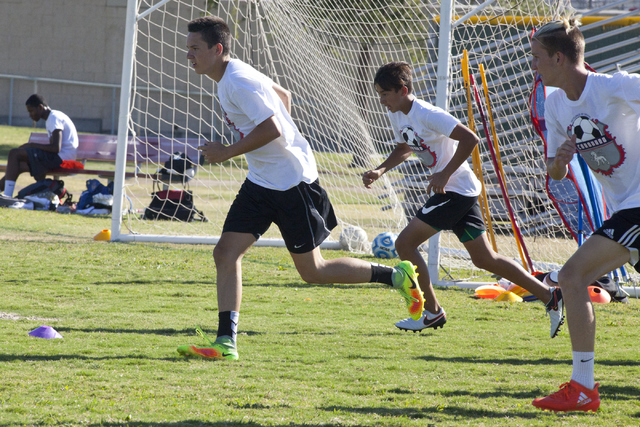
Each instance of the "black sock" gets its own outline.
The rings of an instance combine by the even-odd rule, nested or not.
[[[372,273],[371,276],[370,283],[383,283],[393,287],[392,274],[394,270],[392,267],[387,266],[379,264],[371,263],[371,269]]]
[[[231,337],[234,342],[236,341],[238,316],[240,315],[236,312],[230,311],[223,312],[219,312],[219,324],[218,328],[217,337],[223,336],[227,336]]]

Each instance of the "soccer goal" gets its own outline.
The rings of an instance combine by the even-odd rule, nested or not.
[[[472,120],[468,113],[461,64],[463,50],[468,52],[470,71],[480,83],[479,69],[482,64],[510,203],[536,270],[557,269],[577,247],[563,225],[545,191],[544,150],[529,121],[529,94],[534,80],[527,51],[532,28],[562,15],[567,4],[542,0],[469,2],[404,0],[375,1],[329,0],[128,0],[118,137],[119,141],[111,240],[216,244],[229,206],[246,175],[246,163],[241,156],[220,164],[199,164],[189,182],[159,180],[158,173],[165,165],[162,160],[174,152],[187,152],[187,145],[215,139],[229,145],[235,141],[226,127],[216,97],[215,82],[192,72],[186,59],[187,22],[210,13],[228,21],[233,35],[232,55],[250,64],[293,93],[293,118],[314,149],[323,186],[327,189],[341,224],[323,247],[338,248],[340,231],[354,225],[366,231],[369,242],[381,232],[399,233],[425,199],[427,170],[414,158],[384,176],[371,190],[362,187],[361,173],[379,164],[394,147],[386,112],[380,107],[372,82],[376,69],[388,61],[403,60],[413,64],[416,96],[448,110],[466,124],[474,119],[481,139],[480,158],[497,250],[507,256],[520,260],[505,202],[499,188],[476,105]],[[495,281],[486,272],[474,269],[463,247],[451,233],[443,232],[426,244],[431,276],[442,284]],[[158,189],[188,190],[208,221],[164,221],[144,219],[142,213]],[[140,146],[126,142],[134,138],[147,141],[164,141],[155,159],[126,152]],[[284,246],[275,225],[257,244]]]

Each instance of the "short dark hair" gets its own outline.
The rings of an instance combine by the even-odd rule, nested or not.
[[[400,61],[388,63],[379,68],[374,79],[374,85],[378,85],[383,90],[392,90],[397,91],[403,87],[407,87],[408,93],[412,93],[412,68],[408,63]]]
[[[567,18],[550,22],[544,25],[533,34],[532,39],[538,41],[550,56],[559,51],[568,58],[574,64],[578,64],[584,61],[584,54],[585,42],[584,37],[579,28],[580,23],[579,19],[575,18],[565,19]]]
[[[44,97],[38,94],[33,94],[28,98],[26,102],[26,106],[34,107],[35,108],[39,106],[39,105],[43,105],[44,107],[48,106],[46,101]]]
[[[208,45],[209,49],[218,44],[221,44],[223,48],[223,54],[226,55],[230,52],[231,36],[230,29],[225,21],[219,17],[215,16],[207,16],[194,19],[188,23],[188,31],[192,33],[200,33],[203,39]]]

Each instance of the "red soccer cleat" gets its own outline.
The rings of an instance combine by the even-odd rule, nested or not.
[[[533,400],[532,405],[540,409],[553,411],[556,412],[583,411],[585,412],[590,411],[596,412],[600,405],[600,400],[598,390],[599,383],[596,383],[593,389],[587,388],[572,380],[560,386],[560,390],[546,397]]]

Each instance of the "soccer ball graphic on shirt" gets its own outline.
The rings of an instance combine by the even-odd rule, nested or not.
[[[397,236],[396,234],[389,232],[384,232],[376,236],[372,243],[372,251],[374,256],[378,258],[382,258],[387,259],[396,258],[398,255],[395,247],[395,243]]]
[[[595,123],[586,116],[578,116],[572,123],[573,134],[575,134],[577,138],[577,142],[581,142],[588,141],[602,137],[604,134],[603,130]]]

